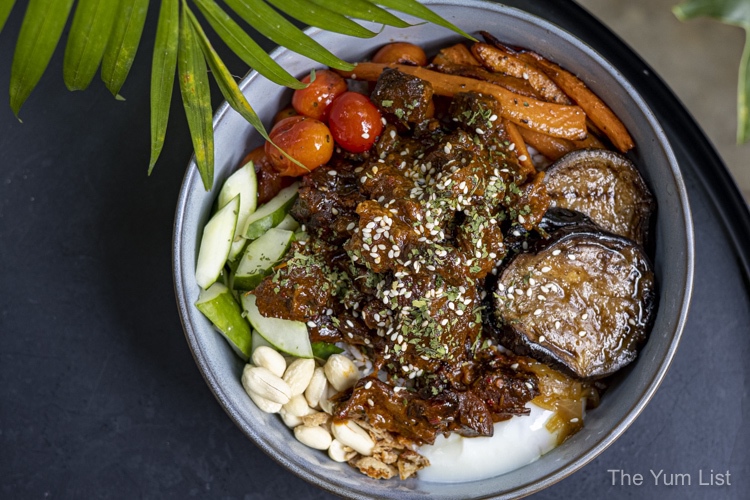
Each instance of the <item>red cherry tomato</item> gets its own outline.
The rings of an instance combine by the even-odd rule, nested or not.
[[[333,101],[330,107],[329,126],[334,139],[343,149],[353,153],[360,153],[370,149],[382,131],[383,126],[380,112],[367,96],[353,92],[346,92]]]
[[[303,116],[293,116],[282,120],[275,125],[269,135],[275,146],[270,142],[266,142],[264,148],[267,157],[272,166],[280,175],[294,177],[306,174],[329,161],[333,153],[333,142],[332,135],[328,127],[318,120]],[[308,168],[299,167],[280,152],[279,148]]]
[[[341,76],[334,72],[329,70],[320,70],[315,72],[315,79],[311,84],[309,75],[303,78],[301,82],[310,83],[306,88],[295,91],[292,98],[292,106],[298,113],[324,122],[327,121],[329,107],[336,97],[347,91],[347,85],[345,80]]]

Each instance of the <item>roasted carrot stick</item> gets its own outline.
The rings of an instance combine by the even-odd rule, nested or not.
[[[472,91],[494,96],[502,105],[502,117],[528,128],[559,137],[578,140],[586,138],[585,114],[579,106],[549,103],[518,95],[503,88],[486,82],[464,77],[444,74],[419,67],[392,64],[358,63],[353,71],[336,71],[344,77],[369,81],[375,81],[385,68],[393,68],[430,82],[435,94],[451,97],[458,93]]]
[[[591,120],[609,139],[618,150],[625,152],[634,147],[634,143],[625,126],[608,106],[576,76],[554,63],[545,59],[537,54],[526,52],[518,56],[528,62],[534,61],[571,99],[583,109]]]
[[[481,66],[481,64],[464,44],[460,43],[455,45],[441,49],[434,59],[432,63],[441,62],[449,62],[455,64],[474,66]]]
[[[553,161],[558,159],[567,153],[574,150],[579,149],[574,142],[565,139],[557,138],[528,129],[524,127],[517,127],[521,135],[526,143],[534,148],[546,157]]]
[[[485,81],[502,87],[519,95],[540,99],[541,97],[529,84],[526,80],[520,79],[515,77],[489,71],[480,66],[457,64],[442,60],[437,57],[432,62],[433,68],[442,73],[461,76]]]
[[[518,126],[506,119],[503,119],[503,123],[507,134],[517,155],[517,159],[522,168],[522,174],[527,175],[527,176],[535,173],[536,171],[525,143]]]
[[[546,101],[562,104],[573,104],[570,100],[555,82],[533,63],[519,59],[510,53],[499,48],[485,43],[474,43],[471,50],[474,55],[485,67],[494,72],[502,73],[526,80]]]

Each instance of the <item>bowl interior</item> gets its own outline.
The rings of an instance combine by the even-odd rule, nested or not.
[[[174,243],[174,274],[179,308],[188,341],[200,369],[215,395],[232,419],[258,446],[295,473],[324,488],[349,497],[410,498],[429,496],[436,498],[480,498],[488,496],[512,497],[528,494],[552,484],[588,463],[623,432],[652,397],[665,373],[675,351],[686,316],[692,282],[693,249],[691,220],[683,180],[665,135],[643,101],[610,62],[605,61],[590,48],[553,25],[521,11],[501,5],[471,1],[427,2],[431,8],[470,33],[485,30],[506,42],[534,49],[581,76],[624,122],[638,145],[631,155],[657,199],[654,258],[659,290],[659,308],[650,338],[635,364],[606,393],[599,408],[589,413],[583,430],[536,462],[504,475],[472,483],[436,484],[413,479],[405,481],[373,481],[344,464],[333,463],[325,454],[299,444],[277,416],[263,413],[248,399],[240,383],[242,363],[193,305],[200,291],[193,277],[199,239],[218,188],[250,149],[262,143],[262,139],[240,116],[224,104],[214,117],[216,162],[215,189],[205,193],[193,162],[188,168],[177,208]],[[370,56],[376,47],[393,40],[404,40],[419,44],[428,51],[459,40],[451,31],[422,23],[407,30],[386,29],[373,40],[348,39],[312,28],[310,35],[344,59],[354,61]],[[288,101],[291,93],[252,72],[240,85],[265,124]],[[283,48],[272,55],[293,74],[300,76],[318,65]]]

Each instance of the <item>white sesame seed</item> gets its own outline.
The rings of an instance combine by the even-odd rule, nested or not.
[[[539,338],[539,342],[541,343],[545,342],[546,338],[545,336],[540,336]]]
[[[583,331],[579,331],[578,335],[580,336],[578,337],[585,337],[587,334],[587,332],[582,330]]]
[[[455,311],[457,316],[463,316],[464,312],[463,310],[459,309]]]
[[[475,132],[480,135],[484,135],[485,131],[479,128],[477,128],[476,127]]]
[[[547,272],[551,271],[551,267],[549,266],[545,266],[541,268],[542,273],[549,273]]]
[[[499,117],[495,114],[492,114],[489,119],[489,121],[493,122],[497,120],[498,118]]]
[[[369,137],[369,133],[366,132],[362,134],[361,135],[362,138],[368,140],[370,136]]]
[[[338,173],[334,170],[330,170],[326,173],[328,173],[328,175],[332,176],[336,176],[337,174]]]
[[[312,328],[316,326],[316,324],[312,321],[308,321],[307,324],[307,326]]]
[[[536,309],[533,314],[535,315],[533,316],[539,316],[543,313],[542,309]]]
[[[558,256],[561,252],[561,250],[559,249],[557,249],[552,252],[553,257],[554,256]]]
[[[449,320],[446,318],[445,318],[440,322],[441,326],[443,326],[447,325],[447,324]]]
[[[573,261],[576,260],[576,255],[574,254],[568,254],[567,256],[569,260]]]
[[[537,299],[541,301],[546,301],[546,297],[545,296],[540,294],[540,295],[537,296]]]
[[[520,155],[518,158],[518,160],[522,162],[527,160],[529,158],[525,155]]]
[[[536,283],[535,279],[534,278],[530,278],[529,281],[530,285],[534,286]]]
[[[364,388],[366,389],[370,389],[372,386],[372,381],[368,381],[365,385]]]
[[[588,314],[586,313],[584,313],[581,317],[582,320],[587,320],[588,318]]]
[[[560,329],[561,325],[560,321],[556,321],[555,323],[555,327],[556,329]]]
[[[524,224],[526,221],[524,217],[524,216],[519,214],[518,217],[518,222],[522,224]]]

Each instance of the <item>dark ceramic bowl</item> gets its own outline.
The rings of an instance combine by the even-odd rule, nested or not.
[[[617,61],[606,61],[585,44],[550,23],[516,9],[475,1],[428,1],[433,9],[470,33],[484,29],[510,44],[532,48],[583,77],[592,89],[611,106],[632,133],[637,146],[631,155],[657,199],[654,258],[659,290],[659,307],[652,333],[637,361],[623,373],[605,394],[599,407],[588,414],[583,430],[532,464],[500,476],[468,483],[440,484],[414,480],[371,481],[347,465],[332,462],[324,452],[313,450],[297,442],[278,416],[260,412],[249,399],[239,382],[243,364],[193,305],[200,291],[193,276],[202,227],[207,220],[218,188],[250,149],[262,143],[260,136],[236,113],[224,104],[215,115],[216,157],[216,178],[213,192],[204,191],[194,162],[190,163],[179,198],[175,220],[173,258],[175,286],[180,313],[189,345],[199,368],[216,397],[232,419],[253,442],[290,471],[328,491],[353,498],[453,498],[516,497],[533,493],[558,481],[584,466],[614,442],[630,425],[653,396],[672,360],[686,319],[693,278],[693,238],[691,217],[682,176],[664,132],[642,99],[616,69]],[[345,60],[357,61],[372,54],[373,48],[393,40],[407,40],[425,47],[428,52],[458,39],[451,31],[423,24],[404,30],[385,29],[375,40],[351,39],[311,29],[308,33]],[[290,100],[290,92],[252,72],[240,85],[265,123]],[[284,49],[278,49],[271,55],[293,74],[303,75],[312,68],[310,61]]]

